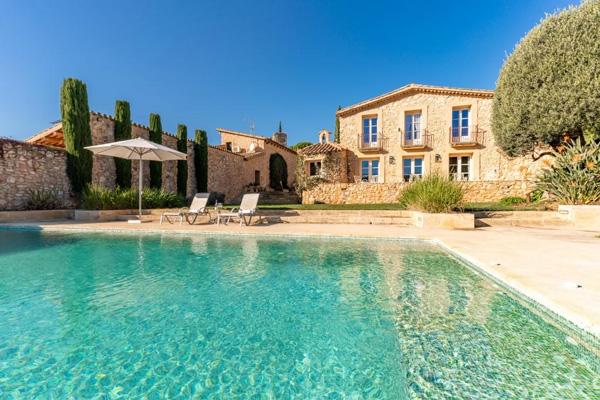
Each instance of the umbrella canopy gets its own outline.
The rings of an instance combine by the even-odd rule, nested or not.
[[[158,161],[181,160],[185,160],[187,155],[171,148],[138,137],[138,138],[115,142],[85,147],[96,155],[117,157],[127,159],[133,159],[137,160],[141,158],[143,160]]]
[[[138,203],[139,221],[141,221],[142,207],[142,192],[143,160],[156,161],[187,160],[187,155],[171,148],[138,137],[138,138],[115,142],[85,147],[85,149],[92,151],[95,155],[104,156],[108,156],[133,160],[139,160],[138,187]]]

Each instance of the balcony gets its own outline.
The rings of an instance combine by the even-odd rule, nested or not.
[[[432,145],[432,135],[428,134],[426,129],[424,129],[419,132],[413,132],[413,134],[408,137],[402,129],[399,129],[402,139],[401,145],[404,150],[423,150],[430,149]]]
[[[386,151],[387,145],[387,139],[380,134],[379,134],[376,142],[365,142],[362,135],[358,135],[357,140],[357,146],[359,151],[363,153],[382,153]]]
[[[472,126],[464,127],[453,127],[449,128],[449,139],[451,147],[460,148],[477,147],[482,145],[483,132],[479,129],[477,125]]]

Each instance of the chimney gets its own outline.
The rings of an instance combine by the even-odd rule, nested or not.
[[[282,145],[287,147],[287,134],[283,132],[282,128],[282,124],[280,120],[278,131],[273,134],[272,136],[272,140]]]

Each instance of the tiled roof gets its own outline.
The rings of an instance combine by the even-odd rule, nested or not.
[[[411,83],[395,90],[380,95],[341,109],[337,111],[336,115],[341,116],[345,116],[371,108],[396,98],[416,93],[426,93],[474,97],[489,98],[493,98],[494,90],[478,89],[454,88],[442,86],[427,85]]]
[[[304,155],[327,154],[327,153],[338,152],[344,150],[343,146],[333,143],[317,143],[306,147],[299,150],[299,153]]]

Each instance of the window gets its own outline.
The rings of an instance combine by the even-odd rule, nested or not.
[[[321,161],[314,161],[309,163],[309,175],[312,176],[318,176],[321,174],[321,170],[322,166]]]
[[[231,152],[232,150],[232,142],[226,142],[226,150]]]
[[[405,143],[419,144],[421,140],[421,113],[419,112],[417,113],[409,113],[405,115]]]
[[[470,180],[470,166],[471,156],[454,156],[449,158],[449,178],[452,180]]]
[[[367,117],[363,119],[363,144],[366,145],[372,145],[372,146],[376,145],[378,140],[377,123],[378,117]]]
[[[379,181],[379,160],[361,160],[361,181],[366,182],[373,182],[375,183]]]
[[[452,138],[469,137],[469,115],[470,111],[469,108],[463,108],[459,109],[452,110]]]
[[[403,179],[407,182],[423,176],[423,157],[414,157],[410,158],[403,158]]]
[[[256,186],[260,186],[260,170],[255,170],[255,174],[254,183]]]

